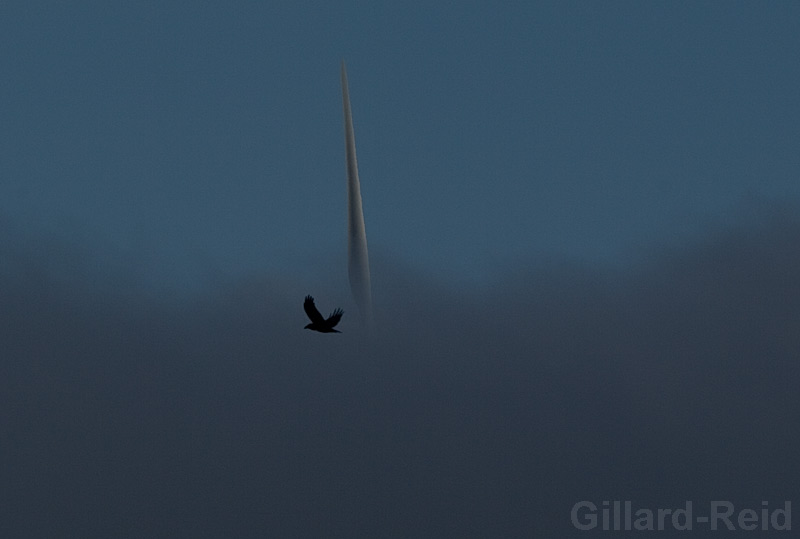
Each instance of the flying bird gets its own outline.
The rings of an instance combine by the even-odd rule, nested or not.
[[[339,308],[334,310],[325,320],[315,306],[313,297],[309,295],[305,297],[303,308],[312,323],[306,325],[304,329],[309,329],[325,333],[329,333],[333,332],[340,333],[340,331],[333,329],[339,322],[344,312]]]

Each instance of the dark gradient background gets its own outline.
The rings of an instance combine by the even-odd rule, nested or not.
[[[576,531],[569,512],[577,501],[632,500],[637,507],[681,507],[690,499],[700,515],[711,500],[729,500],[744,509],[797,501],[800,406],[800,214],[799,5],[792,3],[504,3],[468,2],[448,7],[416,3],[249,3],[140,2],[126,7],[87,1],[68,3],[7,1],[0,9],[0,482],[0,537],[31,537],[595,537],[621,534]],[[344,163],[338,69],[347,60],[372,269],[376,325],[368,336],[356,326],[346,278]],[[341,336],[304,332],[303,297],[310,292],[324,314],[344,306]],[[692,537],[712,535],[697,525]]]

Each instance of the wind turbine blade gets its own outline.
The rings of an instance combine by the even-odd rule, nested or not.
[[[370,324],[372,316],[372,307],[370,277],[368,253],[357,163],[354,133],[345,65],[343,60],[341,67],[341,75],[345,136],[345,148],[348,202],[348,270],[351,289],[352,294],[361,314],[362,322]]]

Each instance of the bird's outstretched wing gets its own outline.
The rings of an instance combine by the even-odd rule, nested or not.
[[[330,329],[331,328],[335,327],[339,322],[344,312],[338,307],[328,318],[325,323],[329,325]]]
[[[315,306],[313,297],[309,295],[305,297],[304,305],[303,306],[306,313],[311,322],[315,324],[324,323],[324,318]]]

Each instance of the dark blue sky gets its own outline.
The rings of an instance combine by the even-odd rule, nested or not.
[[[422,537],[607,537],[571,526],[570,509],[579,501],[631,500],[638,507],[677,508],[692,500],[701,517],[712,500],[728,500],[739,509],[795,503],[799,480],[800,364],[800,132],[800,4],[788,2],[517,2],[403,3],[237,2],[3,2],[0,6],[0,468],[0,536],[16,538]],[[371,261],[375,322],[371,334],[359,330],[347,284],[344,150],[339,73],[341,59],[347,60]],[[312,293],[323,314],[344,307],[340,335],[304,331],[303,296]],[[672,529],[658,537],[686,536]]]
[[[800,194],[798,64],[800,7],[788,2],[759,6],[746,3],[503,3],[466,2],[450,7],[426,3],[233,3],[157,2],[114,7],[104,2],[15,2],[2,8],[0,212],[21,227],[53,234],[135,260],[145,278],[169,283],[206,282],[210,273],[231,276],[289,270],[342,256],[345,225],[343,142],[338,68],[341,58],[348,62],[369,240],[374,254],[395,258],[439,279],[476,281],[528,260],[557,255],[624,266],[638,247],[681,240],[708,226],[733,220],[752,199],[797,198]]]

